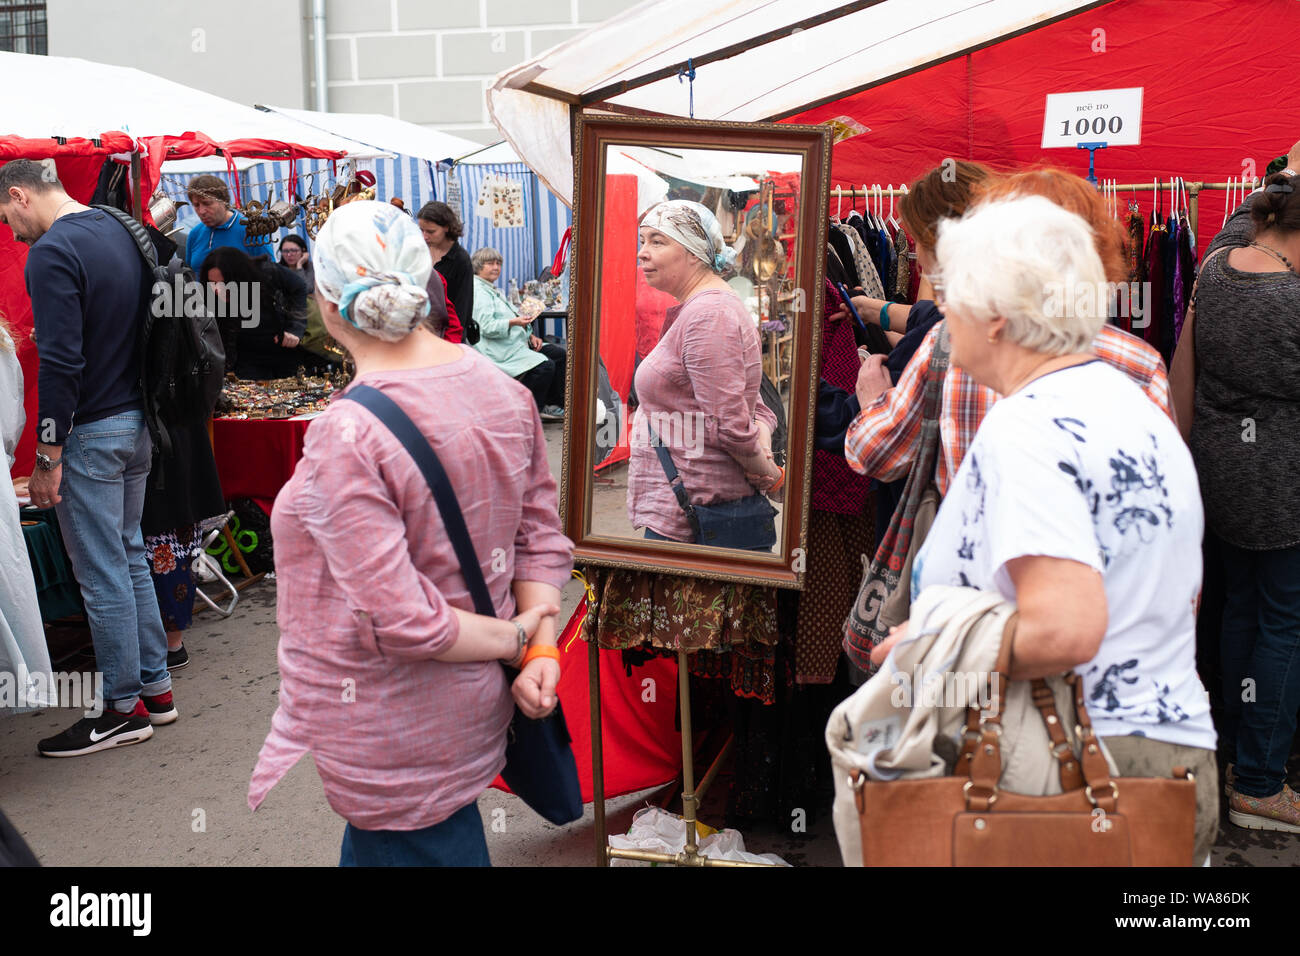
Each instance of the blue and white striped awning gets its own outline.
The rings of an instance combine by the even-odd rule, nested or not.
[[[542,186],[524,163],[460,164],[454,166],[464,199],[463,219],[465,231],[460,243],[469,253],[488,245],[503,255],[502,288],[513,278],[520,286],[550,266],[566,229],[571,225],[571,210]],[[294,178],[288,161],[258,163],[239,173],[214,172],[231,186],[232,199],[236,193],[235,176],[242,199],[293,199],[294,195],[319,194],[332,188],[352,171],[351,161],[338,161],[336,176],[329,160],[298,160]],[[446,200],[448,166],[409,156],[355,160],[356,169],[369,170],[376,176],[376,198],[383,202],[399,196],[413,216],[426,201]],[[473,210],[485,177],[492,174],[522,181],[524,193],[524,226],[519,228],[496,228]],[[185,186],[196,173],[169,174],[164,166],[162,189],[172,200],[185,200]],[[282,230],[266,242],[267,254],[278,254],[279,240],[292,231],[307,238],[300,220],[295,230]],[[187,229],[198,221],[188,205],[180,208],[179,225]]]

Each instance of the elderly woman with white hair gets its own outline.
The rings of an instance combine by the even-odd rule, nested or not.
[[[987,202],[940,228],[934,286],[949,329],[952,363],[1004,397],[989,411],[958,470],[913,568],[912,599],[929,585],[957,585],[997,592],[1018,606],[1020,620],[1011,640],[1010,679],[1033,679],[1073,670],[1083,682],[1089,716],[1124,776],[1168,776],[1174,766],[1186,766],[1197,779],[1196,862],[1207,859],[1218,821],[1215,739],[1208,698],[1195,670],[1195,608],[1201,584],[1202,505],[1192,459],[1173,422],[1126,375],[1099,360],[1090,348],[1106,317],[1105,277],[1089,228],[1082,219],[1040,196]],[[880,664],[906,630],[898,630],[871,655]]]
[[[473,319],[479,328],[480,337],[475,347],[504,372],[524,385],[531,391],[544,421],[562,421],[565,400],[567,353],[563,347],[546,342],[530,332],[534,318],[520,315],[495,284],[500,277],[502,266],[502,255],[490,246],[477,249],[471,258],[471,267],[474,273],[474,296]]]
[[[784,482],[784,471],[774,463],[769,447],[777,418],[760,399],[761,345],[754,318],[721,276],[734,262],[735,252],[726,245],[717,219],[701,204],[672,199],[652,207],[641,221],[638,263],[650,287],[672,295],[681,304],[668,308],[658,343],[637,369],[634,386],[640,403],[633,422],[628,481],[628,512],[633,528],[645,528],[645,538],[766,551],[776,542],[774,511],[763,495],[777,493]],[[711,507],[722,520],[716,533],[695,509]],[[669,483],[670,467],[681,477],[681,483]]]
[[[425,325],[431,260],[418,228],[398,208],[378,202],[354,202],[335,211],[316,240],[316,294],[325,326],[355,359],[357,385],[376,388],[406,413],[443,463],[490,594],[496,616],[476,615],[462,568],[429,487],[411,454],[374,414],[357,402],[336,400],[310,427],[296,473],[277,497],[272,519],[278,582],[280,701],[251,782],[249,800],[252,809],[303,754],[311,751],[331,807],[347,820],[340,865],[489,865],[477,799],[505,765],[506,736],[515,705],[532,718],[554,710],[559,670],[555,625],[560,593],[572,566],[572,543],[561,533],[539,414],[527,389],[507,381],[475,350],[440,339]],[[522,668],[511,688],[501,661]]]

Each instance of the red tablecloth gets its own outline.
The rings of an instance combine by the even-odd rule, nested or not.
[[[244,497],[252,498],[269,514],[276,495],[291,476],[302,454],[305,434],[310,421],[296,420],[258,420],[214,419],[213,424],[214,453],[222,489],[227,500]]]

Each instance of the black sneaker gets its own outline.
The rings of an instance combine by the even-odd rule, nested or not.
[[[141,698],[148,713],[150,723],[155,726],[170,724],[178,719],[179,714],[174,704],[172,691],[168,691],[162,694],[153,696],[143,695]]]
[[[153,736],[153,728],[143,701],[138,701],[135,710],[130,714],[122,714],[108,709],[98,718],[84,718],[62,733],[39,742],[38,754],[48,757],[73,757],[121,746],[142,742]]]
[[[167,653],[167,666],[169,671],[173,671],[181,669],[189,665],[189,656],[183,644],[175,651],[169,649]]]

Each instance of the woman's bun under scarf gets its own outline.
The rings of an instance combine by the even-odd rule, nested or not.
[[[715,216],[700,203],[686,200],[668,200],[657,204],[648,211],[640,224],[640,228],[653,228],[678,242],[718,274],[733,266],[737,256],[736,251],[725,243],[721,228]]]
[[[426,285],[432,270],[432,259],[419,229],[404,212],[389,204],[375,201],[353,201],[332,212],[315,241],[315,282],[327,300],[337,304],[344,319],[356,329],[388,342],[400,341],[429,314],[430,306]]]

